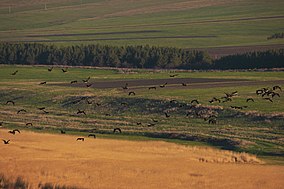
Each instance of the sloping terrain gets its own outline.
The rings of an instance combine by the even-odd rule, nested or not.
[[[0,134],[1,138],[10,139],[10,144],[6,145],[1,144],[0,165],[0,173],[4,173],[7,178],[14,178],[20,177],[34,189],[40,183],[52,183],[60,185],[75,186],[79,188],[280,188],[283,186],[284,166],[277,166],[263,165],[261,161],[250,155],[217,150],[201,147],[187,147],[163,142],[111,140],[88,138],[86,136],[85,141],[76,141],[78,136],[56,135],[35,133],[22,130],[20,134],[10,135],[8,131],[1,129]]]
[[[115,0],[106,1],[102,0],[65,0],[55,1],[51,0],[47,1],[36,0],[22,1],[5,1],[0,1],[0,18],[1,22],[0,29],[0,41],[18,41],[41,42],[51,42],[62,45],[69,43],[96,43],[112,45],[139,45],[170,46],[186,48],[206,48],[214,56],[219,56],[225,54],[232,54],[247,51],[278,48],[279,46],[284,44],[282,39],[267,40],[267,37],[277,33],[283,32],[282,26],[284,15],[284,6],[283,1],[277,0],[268,1],[240,0],[204,0],[200,1],[192,0],[188,1],[182,0],[175,1],[171,0],[163,0],[153,1],[145,0],[137,1]],[[140,32],[142,31],[157,31],[155,32]],[[234,46],[239,47],[234,50]]]

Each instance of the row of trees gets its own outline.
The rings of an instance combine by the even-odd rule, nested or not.
[[[208,54],[198,51],[192,51],[175,48],[168,48],[144,46],[135,46],[119,47],[95,45],[87,45],[60,47],[43,44],[18,44],[4,43],[0,45],[0,64],[44,64],[49,65],[56,64],[78,66],[88,66],[111,67],[147,68],[167,68],[190,69],[202,69],[209,65],[212,61]]]
[[[0,43],[0,64],[30,64],[35,65],[39,64],[48,65],[52,65],[56,64],[60,65],[83,66],[114,67],[141,68],[192,69],[227,69],[250,68],[283,67],[283,50],[254,53],[249,53],[241,55],[227,56],[213,61],[211,57],[206,52],[191,50],[167,47],[134,46],[120,47],[96,45],[77,45],[64,47],[60,47],[52,45],[33,43],[21,43],[17,44],[13,43]]]

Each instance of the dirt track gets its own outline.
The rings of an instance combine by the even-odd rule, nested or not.
[[[223,79],[203,78],[171,78],[167,79],[151,79],[129,80],[122,80],[116,81],[118,80],[102,81],[90,81],[92,84],[91,88],[102,88],[100,89],[109,88],[122,88],[128,82],[128,87],[132,89],[147,88],[151,86],[156,86],[157,88],[161,88],[159,86],[167,83],[166,87],[176,88],[177,89],[200,88],[207,88],[224,87],[245,86],[264,85],[262,86],[271,85],[275,85],[284,84],[284,80],[268,81],[251,81],[243,79]],[[58,85],[71,86],[80,87],[84,87],[87,85],[83,83],[76,84],[56,84]],[[184,87],[180,84],[185,83],[188,85]]]
[[[119,40],[135,40],[152,39],[176,39],[197,38],[215,38],[218,36],[212,35],[205,35],[201,36],[157,36],[139,37],[126,37],[120,38],[122,37],[103,38],[85,39],[67,39],[49,40],[24,40],[20,42],[76,42],[93,41],[102,41]]]
[[[244,46],[229,46],[221,47],[203,48],[198,48],[194,50],[199,50],[208,52],[214,59],[224,56],[237,54],[241,54],[249,52],[260,51],[265,51],[275,49],[282,49],[284,48],[284,44],[276,44],[272,45],[262,45]]]
[[[11,143],[7,145],[1,143],[0,164],[0,173],[4,173],[5,177],[12,178],[21,177],[33,186],[35,186],[40,182],[71,186],[76,186],[82,188],[148,188],[153,188],[157,189],[162,188],[227,188],[281,188],[284,184],[284,166],[280,166],[262,165],[257,158],[249,155],[217,150],[201,147],[187,147],[164,142],[155,142],[149,141],[145,142],[86,138],[84,142],[80,141],[76,141],[77,136],[42,134],[23,131],[19,134],[14,135],[8,134],[7,130],[0,129],[0,134],[1,138],[10,139]]]
[[[150,33],[158,33],[162,31],[158,30],[141,30],[139,31],[130,31],[112,32],[104,32],[86,33],[64,33],[46,34],[42,34],[28,35],[25,37],[58,37],[75,36],[87,36],[104,35],[111,35],[124,34],[122,35],[129,34],[133,34]]]

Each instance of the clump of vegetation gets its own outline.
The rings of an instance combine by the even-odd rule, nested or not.
[[[61,186],[56,184],[48,183],[43,184],[39,183],[38,188],[43,189],[77,189],[77,187],[71,186],[73,187],[65,186],[66,185]]]
[[[26,189],[31,188],[31,185],[27,182],[22,179],[24,178],[19,177],[18,176],[16,180],[9,179],[2,174],[0,174],[0,188],[3,189]],[[73,187],[63,185],[63,186],[56,184],[48,183],[44,183],[46,184],[39,183],[38,186],[39,189],[77,189],[77,187],[71,186]]]
[[[29,184],[22,179],[21,177],[16,177],[18,178],[14,181],[10,181],[12,180],[6,178],[2,173],[0,176],[0,188],[7,189],[24,189],[28,188]]]

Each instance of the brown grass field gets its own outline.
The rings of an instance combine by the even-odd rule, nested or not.
[[[253,156],[248,154],[217,150],[212,148],[204,147],[188,147],[171,143],[152,141],[131,141],[107,139],[103,139],[85,138],[84,142],[80,141],[76,141],[77,136],[65,135],[45,134],[23,131],[19,134],[13,135],[9,134],[7,129],[0,129],[0,138],[5,139],[9,139],[12,141],[7,145],[1,144],[0,163],[0,173],[12,180],[21,177],[24,181],[29,183],[29,188],[37,188],[39,183],[50,183],[81,188],[184,188],[279,188],[283,188],[284,182],[284,166],[269,165]]]

